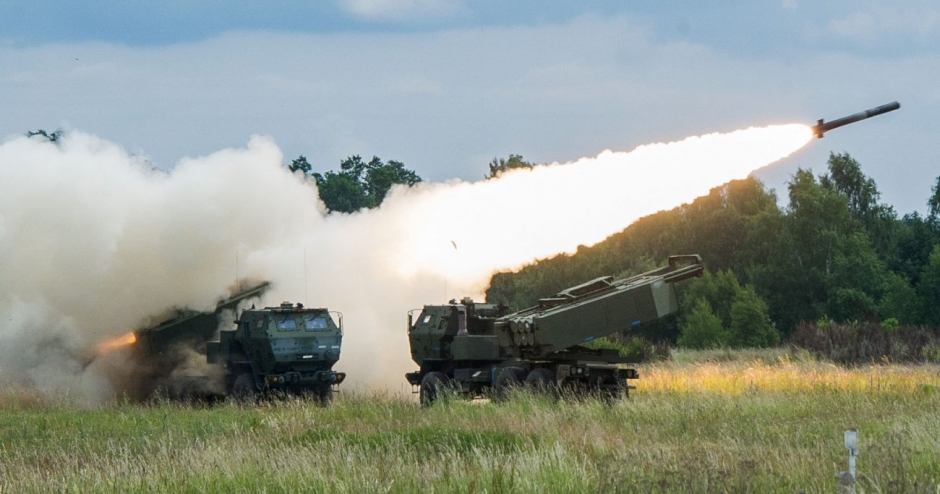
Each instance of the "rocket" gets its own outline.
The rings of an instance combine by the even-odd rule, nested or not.
[[[824,119],[819,119],[817,125],[812,127],[813,134],[819,138],[823,137],[824,133],[833,129],[896,110],[900,108],[900,103],[896,101],[891,103],[886,104],[825,123]]]

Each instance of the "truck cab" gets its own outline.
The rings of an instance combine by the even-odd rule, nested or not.
[[[330,400],[334,388],[345,380],[345,373],[332,370],[333,365],[339,360],[343,334],[342,315],[324,308],[307,308],[298,303],[285,302],[278,306],[244,310],[237,320],[235,329],[220,331],[219,341],[209,343],[207,349],[207,362],[221,365],[227,369],[226,388],[229,394],[239,397],[248,397],[262,391],[314,392],[324,401]]]

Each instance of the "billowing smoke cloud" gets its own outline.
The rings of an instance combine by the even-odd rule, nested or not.
[[[404,389],[403,372],[413,369],[407,345],[405,311],[463,295],[479,295],[493,271],[516,268],[532,260],[596,243],[642,216],[689,201],[716,186],[782,158],[807,143],[811,135],[806,125],[785,125],[696,137],[675,143],[644,146],[629,153],[605,151],[594,158],[507,173],[497,180],[427,184],[393,190],[381,208],[358,213],[326,215],[314,185],[282,167],[283,155],[270,139],[255,136],[244,149],[224,150],[203,158],[182,160],[171,173],[155,171],[114,144],[83,133],[69,133],[58,144],[17,136],[0,145],[0,381],[20,381],[44,390],[64,390],[95,400],[113,395],[116,389],[110,370],[122,362],[113,360],[89,365],[81,358],[101,340],[122,334],[174,306],[208,310],[228,292],[236,277],[271,280],[275,287],[265,295],[268,305],[288,299],[344,312],[346,329],[343,356],[336,368],[348,372],[351,385]]]

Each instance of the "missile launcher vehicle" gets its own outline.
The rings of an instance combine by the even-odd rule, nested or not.
[[[249,398],[262,391],[306,392],[315,393],[325,405],[331,400],[334,386],[338,386],[345,378],[345,373],[331,370],[339,358],[343,332],[341,314],[322,308],[306,308],[302,305],[285,302],[279,306],[244,310],[236,321],[237,329],[220,331],[220,339],[207,344],[207,363],[221,365],[226,371],[226,391],[238,398]]]
[[[427,305],[408,313],[408,332],[412,358],[420,369],[405,376],[424,405],[430,405],[446,391],[469,397],[490,397],[501,401],[512,388],[528,387],[556,395],[563,390],[573,393],[595,393],[611,399],[627,395],[631,387],[626,382],[639,377],[636,369],[623,367],[629,362],[615,350],[587,348],[584,344],[595,339],[630,329],[675,313],[678,309],[674,283],[702,274],[703,266],[699,255],[670,256],[667,266],[620,280],[605,276],[564,290],[553,297],[541,299],[538,305],[512,314],[503,306],[475,303],[468,298],[443,305]]]
[[[330,402],[334,390],[346,377],[345,373],[332,370],[340,355],[343,332],[342,314],[322,308],[307,308],[299,303],[284,302],[280,306],[244,309],[235,319],[239,304],[261,296],[270,284],[263,283],[220,300],[214,312],[178,311],[175,316],[158,325],[135,331],[134,356],[144,370],[144,395],[160,394],[175,398],[210,398],[230,395],[240,399],[247,399],[266,392],[312,393],[325,403]],[[235,329],[218,329],[225,326],[230,320]]]

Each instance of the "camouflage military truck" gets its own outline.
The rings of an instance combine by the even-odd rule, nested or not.
[[[268,392],[312,393],[325,403],[330,401],[334,390],[346,377],[345,373],[332,370],[340,355],[343,332],[341,314],[322,308],[306,308],[301,304],[284,303],[275,307],[245,309],[236,317],[237,305],[260,296],[270,285],[262,283],[219,302],[214,312],[180,311],[164,322],[155,326],[135,331],[134,355],[143,372],[143,397],[157,393],[176,398],[198,398],[229,395],[244,399]],[[218,329],[233,320],[234,329]],[[218,341],[212,341],[218,333]],[[201,364],[192,360],[201,359]]]
[[[667,266],[620,280],[604,277],[564,290],[553,297],[541,299],[536,306],[511,314],[503,306],[475,303],[468,298],[443,305],[426,305],[415,318],[415,310],[408,313],[408,332],[412,358],[421,369],[406,374],[406,379],[420,395],[422,405],[432,404],[445,389],[467,397],[491,396],[499,401],[513,388],[529,387],[556,395],[563,389],[576,393],[597,393],[612,399],[627,394],[633,387],[627,385],[627,380],[639,378],[636,369],[622,367],[628,362],[615,350],[587,348],[584,344],[597,338],[628,330],[643,323],[656,320],[677,312],[678,306],[673,283],[701,274],[703,267],[699,255],[670,256]]]

